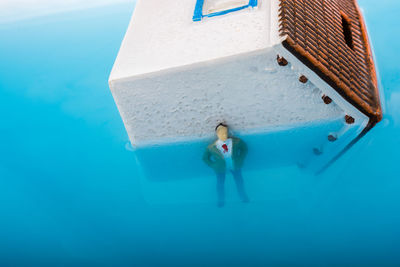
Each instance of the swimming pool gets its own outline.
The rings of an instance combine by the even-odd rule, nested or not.
[[[400,113],[399,20],[400,4],[393,0],[382,1],[379,6],[373,0],[359,0],[367,22],[385,97],[385,119],[323,174],[316,176],[293,166],[272,165],[267,168],[248,171],[243,175],[251,202],[246,205],[238,201],[232,179],[227,179],[227,204],[222,210],[215,206],[215,177],[206,173],[199,178],[158,176],[161,180],[147,179],[129,146],[128,138],[108,87],[107,80],[132,11],[132,5],[124,4],[71,12],[0,25],[0,112],[1,123],[0,160],[0,262],[7,264],[32,265],[76,264],[89,265],[196,265],[209,264],[242,265],[261,264],[302,265],[343,264],[399,265],[400,237],[400,193]],[[197,172],[192,166],[183,165],[181,173]]]

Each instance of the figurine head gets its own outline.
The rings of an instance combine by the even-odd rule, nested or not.
[[[215,129],[218,139],[225,142],[228,138],[228,126],[223,123],[221,123],[217,125]]]

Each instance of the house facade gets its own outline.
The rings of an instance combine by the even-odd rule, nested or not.
[[[215,126],[221,122],[226,122],[237,135],[267,135],[273,132],[319,125],[324,125],[321,140],[310,140],[303,149],[308,149],[316,158],[329,150],[329,157],[323,159],[324,164],[336,158],[382,119],[382,114],[376,73],[366,30],[361,13],[355,0],[176,0],[172,1],[156,0],[138,0],[134,13],[113,68],[109,81],[110,87],[132,144],[137,148],[142,148],[207,140],[213,137]]]

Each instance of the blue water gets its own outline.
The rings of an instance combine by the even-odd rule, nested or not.
[[[327,171],[318,177],[291,166],[277,166],[245,173],[246,188],[251,199],[249,204],[239,203],[231,179],[227,180],[227,204],[222,210],[215,206],[214,177],[206,174],[203,178],[174,179],[168,176],[157,175],[160,179],[146,179],[143,166],[130,148],[127,135],[107,85],[107,80],[134,6],[126,4],[61,14],[0,25],[0,246],[0,266],[52,266],[85,265],[107,266],[268,265],[372,265],[377,266],[400,265],[400,63],[400,20],[400,3],[396,0],[360,0],[366,19],[374,48],[384,94],[385,119],[379,124]],[[181,171],[193,171],[192,166],[183,165]]]

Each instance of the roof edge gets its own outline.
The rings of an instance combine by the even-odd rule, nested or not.
[[[338,92],[343,98],[354,106],[364,114],[378,123],[382,119],[382,115],[381,108],[374,110],[367,104],[348,87],[341,82],[338,78],[332,75],[328,69],[311,56],[300,46],[295,43],[290,36],[286,36],[286,38],[282,41],[282,45],[292,54],[297,58],[310,69],[314,72],[324,81]],[[378,90],[377,86],[374,85],[374,89]],[[374,73],[376,75],[375,70]],[[375,79],[376,82],[376,76]]]
[[[368,35],[368,33],[363,14],[357,2],[358,1],[354,1],[354,4],[356,8],[359,15],[360,28],[361,28],[363,42],[365,43],[367,56],[368,61],[371,80],[374,86],[374,92],[378,102],[380,103],[378,107],[377,108],[376,113],[377,113],[375,118],[370,118],[374,121],[376,122],[372,125],[374,125],[380,121],[382,120],[382,110],[380,96],[379,88],[378,83],[376,69],[374,61],[372,49]]]

